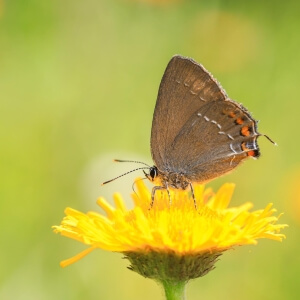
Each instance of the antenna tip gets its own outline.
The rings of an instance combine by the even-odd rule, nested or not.
[[[111,182],[116,179],[111,179],[113,180],[109,180],[102,183],[101,186],[106,185],[106,184]]]

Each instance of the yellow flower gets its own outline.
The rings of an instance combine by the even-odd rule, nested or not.
[[[98,199],[97,203],[105,212],[107,216],[94,212],[82,213],[71,208],[66,208],[66,214],[60,226],[54,226],[55,232],[79,241],[89,246],[87,250],[70,259],[61,262],[62,267],[68,265],[78,260],[96,248],[112,251],[125,253],[131,262],[140,254],[158,253],[180,258],[196,256],[198,260],[200,255],[215,254],[209,259],[212,264],[222,252],[236,245],[256,244],[258,238],[266,238],[281,241],[285,236],[279,233],[281,229],[288,225],[276,224],[279,217],[273,216],[276,210],[272,208],[272,204],[268,204],[265,209],[249,212],[253,204],[247,203],[237,207],[228,207],[234,188],[234,184],[224,184],[215,195],[210,188],[205,189],[204,185],[194,184],[195,197],[197,201],[197,211],[194,205],[193,199],[189,191],[171,190],[169,197],[166,191],[156,192],[154,205],[150,210],[151,194],[142,180],[137,180],[137,193],[132,195],[135,208],[128,210],[125,206],[120,194],[114,194],[115,207],[113,207],[102,198]],[[196,276],[201,276],[214,266],[210,265]]]

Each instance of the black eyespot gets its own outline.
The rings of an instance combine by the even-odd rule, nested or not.
[[[153,180],[157,175],[157,168],[154,166],[150,168],[150,170],[149,174]]]

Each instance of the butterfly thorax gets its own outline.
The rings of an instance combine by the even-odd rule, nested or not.
[[[185,190],[190,184],[190,182],[185,175],[181,173],[171,172],[163,172],[159,170],[158,170],[156,166],[154,166],[150,168],[149,176],[147,174],[147,178],[151,181],[158,185],[163,186],[161,187],[167,188],[171,187],[172,188]]]
[[[175,189],[180,189],[184,190],[189,186],[190,182],[185,176],[184,174],[176,173],[160,173],[162,174],[158,174],[158,175],[160,178],[162,185],[167,188],[168,187],[177,188]]]

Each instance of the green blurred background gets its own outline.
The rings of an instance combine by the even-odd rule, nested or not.
[[[104,187],[100,183],[136,166],[128,164],[113,164],[112,158],[137,159],[152,164],[149,144],[152,116],[161,77],[170,58],[175,54],[189,56],[201,63],[219,80],[231,98],[243,103],[260,122],[259,131],[267,134],[279,144],[277,148],[265,139],[260,137],[261,157],[258,161],[249,160],[234,172],[209,184],[216,189],[224,182],[233,182],[237,184],[233,205],[252,200],[256,208],[263,208],[271,201],[282,215],[280,222],[291,226],[283,232],[288,236],[282,243],[262,239],[257,246],[245,246],[226,253],[217,264],[217,268],[206,277],[193,281],[188,288],[188,299],[295,299],[299,297],[300,207],[299,119],[300,107],[299,95],[300,35],[299,1],[191,1],[127,0],[45,1],[33,0],[4,2],[0,0],[0,110],[1,114],[0,231],[1,248],[0,265],[0,299],[163,299],[163,293],[156,284],[126,269],[127,261],[121,259],[122,255],[98,250],[65,269],[60,269],[59,262],[78,253],[87,247],[76,242],[54,234],[50,226],[60,223],[66,205],[82,211],[99,210],[95,202],[98,196],[103,195],[110,201],[114,191],[121,191],[129,204],[133,178],[141,173],[122,178]]]

